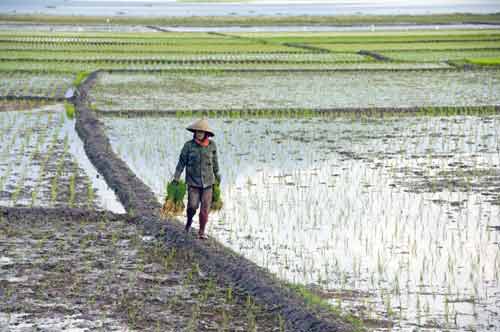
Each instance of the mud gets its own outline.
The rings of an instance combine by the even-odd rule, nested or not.
[[[30,110],[34,108],[38,108],[49,105],[54,104],[54,102],[43,100],[26,100],[20,99],[12,100],[0,99],[0,112],[5,111],[17,111]]]
[[[128,215],[117,214],[107,211],[101,211],[77,208],[70,208],[66,207],[58,208],[49,208],[35,207],[31,208],[15,207],[0,207],[0,220],[22,220],[31,223],[35,223],[41,220],[56,220],[61,219],[68,220],[72,220],[76,222],[81,222],[87,220],[105,220],[109,222],[114,221],[123,221],[128,220]]]
[[[351,331],[352,327],[334,315],[326,319],[318,318],[318,312],[307,307],[304,299],[275,278],[267,271],[213,240],[201,241],[184,234],[183,226],[174,221],[169,221],[164,225],[160,224],[158,216],[160,206],[153,193],[128,167],[112,150],[109,140],[105,134],[103,125],[89,108],[87,104],[86,97],[99,72],[93,72],[80,87],[76,101],[77,113],[77,119],[76,128],[83,142],[89,158],[104,177],[109,185],[116,193],[126,210],[132,215],[145,234],[158,238],[169,247],[178,248],[182,251],[191,253],[200,263],[200,267],[216,277],[219,283],[231,284],[236,289],[246,293],[255,298],[257,304],[279,313],[283,317],[288,331],[320,332],[333,331]]]
[[[180,252],[175,249],[161,246],[151,238],[140,236],[135,225],[130,223],[127,217],[108,213],[66,209],[9,209],[1,208],[0,216],[0,330],[13,332],[30,331],[250,331],[279,331],[280,319],[276,313],[255,304],[253,300],[238,290],[217,283],[198,265],[189,252]]]
[[[27,101],[48,102],[61,102],[66,100],[66,98],[64,97],[60,97],[36,96],[22,95],[12,94],[8,94],[6,95],[0,96],[0,99],[7,101]]]

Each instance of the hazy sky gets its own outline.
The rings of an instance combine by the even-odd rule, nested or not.
[[[311,3],[320,3],[347,4],[358,4],[362,3],[369,4],[398,4],[403,5],[444,4],[456,5],[459,4],[471,4],[476,2],[487,3],[498,3],[500,0],[479,0],[481,1],[473,0],[244,0],[241,2],[252,2],[256,1],[261,2],[278,2],[283,3],[287,2],[294,3],[292,2]],[[104,2],[148,2],[152,3],[157,2],[175,2],[175,0],[104,0]],[[103,0],[69,0],[69,2],[103,2]],[[234,2],[238,2],[238,0],[234,0]],[[196,0],[201,2],[203,0]]]

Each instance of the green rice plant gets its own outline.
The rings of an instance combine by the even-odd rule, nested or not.
[[[279,328],[279,332],[285,332],[286,330],[285,321],[282,316],[283,315],[278,315],[278,322]]]
[[[74,119],[75,115],[75,108],[74,104],[67,102],[64,103],[65,107],[66,115],[69,119]]]
[[[223,204],[222,197],[221,199],[221,194],[220,183],[216,182],[213,187],[212,199],[211,208],[213,210],[219,210],[222,208]]]
[[[69,189],[70,189],[69,202],[68,201],[69,207],[74,207],[75,203],[76,193],[76,180],[78,169],[78,167],[76,163],[74,169],[73,173],[70,178]]]
[[[226,302],[230,304],[233,303],[233,291],[232,287],[228,287],[226,293]]]
[[[176,183],[172,181],[167,184],[167,195],[165,199],[165,202],[162,208],[161,213],[162,217],[167,217],[176,215],[180,214],[183,210],[185,206],[183,201],[187,190],[186,183],[181,180]]]

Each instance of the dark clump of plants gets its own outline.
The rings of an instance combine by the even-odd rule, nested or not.
[[[213,210],[219,210],[222,208],[223,204],[221,196],[220,183],[216,182],[213,187],[212,199],[211,208]]]

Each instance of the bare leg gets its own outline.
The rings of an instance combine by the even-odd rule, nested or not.
[[[206,238],[205,234],[205,230],[208,219],[212,198],[212,187],[204,188],[201,197],[201,207],[199,217],[200,226],[199,229],[199,237],[200,239],[204,239]]]
[[[193,221],[193,218],[200,203],[200,194],[201,188],[198,188],[189,186],[188,189],[188,193],[187,216],[187,221],[185,227],[185,232],[189,232],[191,226]]]

